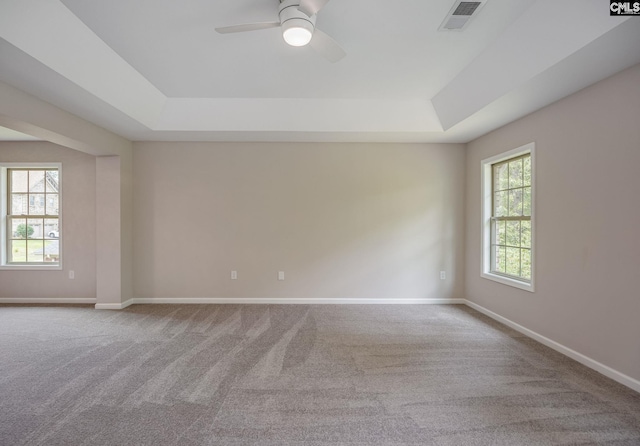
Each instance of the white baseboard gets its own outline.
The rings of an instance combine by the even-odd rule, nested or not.
[[[0,304],[96,304],[96,299],[94,298],[0,298]]]
[[[135,304],[134,299],[130,299],[126,301],[121,303],[96,303],[95,305],[95,309],[110,310],[120,310],[125,308],[133,304],[134,302]]]
[[[96,298],[0,298],[0,304],[95,304],[95,309],[121,310],[133,304],[465,304],[464,299],[396,299],[390,298],[386,299],[330,298],[133,298],[121,303],[96,303]]]
[[[308,304],[412,304],[465,304],[464,299],[436,299],[402,298],[397,299],[389,298],[291,298],[188,298],[137,298],[131,299],[133,304]]]
[[[471,301],[463,299],[465,304],[470,307],[499,322],[549,347],[606,376],[640,393],[640,381],[639,381],[616,370],[582,354],[563,345],[506,318]]]

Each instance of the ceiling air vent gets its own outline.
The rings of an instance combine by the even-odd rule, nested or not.
[[[461,31],[467,26],[471,19],[471,18],[476,16],[481,8],[486,2],[488,0],[468,1],[461,1],[456,1],[439,28],[439,31]]]

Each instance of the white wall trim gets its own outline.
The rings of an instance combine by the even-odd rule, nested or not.
[[[640,393],[640,381],[637,380],[614,369],[599,362],[576,351],[542,335],[473,302],[463,299],[466,305],[495,320],[546,346],[551,348],[588,367]]]
[[[136,304],[464,304],[464,299],[451,299],[447,298],[437,299],[403,298],[193,298],[183,297],[181,298],[136,298],[126,301]]]
[[[0,304],[92,304],[96,303],[96,298],[0,298]]]

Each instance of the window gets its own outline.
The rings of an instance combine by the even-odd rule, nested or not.
[[[60,205],[61,201],[60,174],[60,164],[1,164],[0,169],[2,196],[1,206],[2,212],[2,243],[1,268],[59,268],[61,264],[61,248],[60,244],[61,226]]]
[[[527,290],[533,291],[534,267],[534,170],[533,166],[534,156],[534,143],[482,161],[483,243],[482,276],[495,281]]]

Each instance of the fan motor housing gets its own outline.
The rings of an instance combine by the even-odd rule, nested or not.
[[[295,25],[294,26],[307,28],[310,24],[311,28],[311,33],[315,27],[316,19],[316,13],[310,17],[298,9],[300,2],[299,0],[285,0],[280,2],[279,14],[280,22],[284,29],[286,22],[294,21]],[[303,21],[308,23],[304,25]]]

